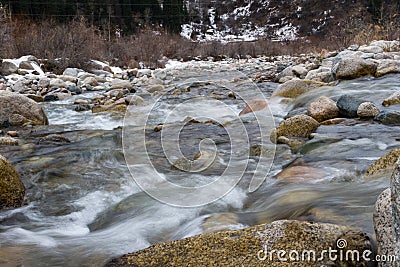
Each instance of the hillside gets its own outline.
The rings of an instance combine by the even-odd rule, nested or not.
[[[187,5],[190,18],[188,23],[183,25],[181,35],[196,40],[214,40],[235,41],[244,40],[249,41],[265,37],[285,41],[312,35],[322,36],[328,34],[339,34],[346,28],[353,27],[357,28],[358,25],[370,23],[374,18],[373,13],[381,18],[392,16],[391,12],[396,11],[396,1],[380,1],[380,2],[364,0],[359,1],[349,0],[324,1],[314,0],[297,0],[293,1],[277,0],[245,0],[223,1],[208,0],[204,1],[194,0],[188,0]]]

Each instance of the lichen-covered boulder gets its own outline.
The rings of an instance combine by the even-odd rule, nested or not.
[[[383,156],[372,164],[368,169],[366,175],[369,176],[374,175],[380,173],[392,172],[398,159],[400,156],[400,148],[395,148]]]
[[[309,105],[307,109],[307,114],[319,122],[335,118],[339,115],[339,110],[337,106],[336,107],[336,102],[329,98],[325,96],[321,96]]]
[[[314,132],[315,132],[319,125],[318,121],[307,115],[297,115],[287,119],[283,121],[271,132],[270,139],[273,143],[277,143],[277,139],[281,136],[299,138],[308,138]]]
[[[351,231],[348,227],[328,224],[284,220],[262,225],[255,226],[240,230],[226,231],[204,234],[175,241],[153,245],[149,248],[125,255],[109,262],[106,266],[172,266],[176,267],[183,266],[300,266],[304,267],[329,266],[356,266],[354,261],[340,261],[340,257],[329,259],[328,253],[323,254],[322,250],[340,250],[343,240],[348,244],[341,252],[345,254],[349,250],[357,250],[361,256],[365,250],[373,250],[369,237],[355,230]],[[280,250],[287,253],[280,258],[285,257],[287,261],[280,260],[274,252]],[[367,262],[360,257],[359,266],[367,266]],[[302,254],[306,257],[310,256],[310,261],[302,259]],[[297,251],[298,255],[291,253],[291,251]],[[316,255],[308,253],[313,250]],[[317,259],[322,255],[321,259]]]
[[[333,72],[337,79],[352,79],[367,76],[375,75],[376,69],[377,69],[377,65],[374,61],[361,58],[362,57],[347,57],[349,58],[344,58],[339,61],[333,68]]]
[[[21,207],[23,203],[25,194],[25,188],[23,183],[19,175],[14,168],[6,158],[0,155],[0,209],[5,208],[14,208]]]
[[[272,95],[272,97],[279,97],[294,98],[311,90],[318,88],[322,86],[328,85],[328,84],[316,81],[310,80],[302,80],[294,79],[279,85],[275,90]]]
[[[360,104],[357,111],[357,115],[362,118],[373,118],[379,114],[380,112],[380,111],[376,104],[375,104],[371,102],[364,102]]]
[[[42,107],[33,100],[25,96],[19,94],[6,91],[0,91],[0,118],[1,122],[8,121],[12,126],[16,126],[21,125],[28,122],[34,125],[48,125],[48,119]]]

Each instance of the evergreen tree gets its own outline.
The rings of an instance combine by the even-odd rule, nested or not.
[[[164,0],[163,5],[163,11],[164,23],[165,27],[168,31],[173,33],[177,33],[181,31],[181,27],[187,20],[188,16],[188,12],[186,6],[183,2],[183,0]]]

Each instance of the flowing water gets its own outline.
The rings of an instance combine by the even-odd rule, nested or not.
[[[0,211],[0,266],[99,266],[116,256],[144,248],[152,244],[191,236],[207,231],[204,221],[212,215],[222,213],[235,220],[214,219],[226,228],[238,229],[279,219],[295,219],[328,222],[353,226],[373,235],[372,215],[375,199],[389,184],[389,176],[367,178],[363,175],[370,164],[391,149],[398,146],[399,126],[386,126],[375,122],[349,119],[338,125],[320,126],[315,137],[297,151],[292,151],[285,145],[277,145],[273,164],[258,157],[247,158],[249,146],[259,143],[265,133],[261,131],[259,123],[272,127],[261,112],[259,118],[251,114],[236,116],[245,105],[240,99],[229,94],[230,89],[245,99],[269,97],[276,85],[272,83],[253,84],[245,81],[231,82],[239,73],[221,70],[206,70],[179,73],[170,84],[171,91],[165,95],[153,95],[137,90],[144,99],[144,105],[131,107],[130,120],[114,114],[75,113],[72,104],[75,98],[44,105],[51,125],[21,131],[21,146],[2,148],[2,154],[9,158],[21,175],[27,188],[26,205],[21,208]],[[367,78],[342,82],[333,87],[324,87],[301,96],[293,102],[278,99],[269,103],[276,124],[287,114],[303,113],[306,106],[318,96],[325,95],[336,99],[345,92],[378,104],[400,87],[400,75],[391,75],[378,79]],[[247,163],[243,174],[231,172],[227,176],[233,180],[241,177],[236,186],[221,198],[206,205],[187,207],[166,204],[151,197],[142,190],[154,187],[152,192],[162,199],[179,198],[176,192],[169,190],[167,181],[184,186],[203,186],[217,180],[229,166],[238,171],[243,162]],[[177,143],[181,146],[182,154],[189,158],[208,149],[218,149],[213,164],[204,171],[186,172],[172,168],[167,156]],[[303,165],[317,169],[324,174],[306,181],[278,180],[274,177],[285,167]],[[254,174],[268,174],[258,190],[249,193],[249,184]],[[69,139],[69,143],[41,139],[50,134],[60,134]],[[177,141],[174,132],[165,130],[182,128]],[[159,123],[165,123],[162,132],[153,130]],[[213,140],[202,147],[198,146],[202,139]],[[77,98],[90,98],[99,93],[90,93]],[[236,139],[244,134],[240,130],[246,129],[246,139]],[[182,91],[178,94],[170,93],[177,89]],[[272,145],[267,141],[266,146],[272,149]],[[144,140],[146,150],[141,149]],[[134,182],[139,179],[140,187]],[[172,162],[179,158],[172,156]]]

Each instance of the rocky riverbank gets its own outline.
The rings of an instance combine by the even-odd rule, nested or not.
[[[165,69],[121,69],[94,60],[88,69],[67,68],[61,75],[43,71],[45,66],[42,60],[29,56],[14,60],[3,60],[0,69],[0,143],[7,158],[15,161],[22,172],[21,178],[4,157],[1,164],[8,174],[1,176],[1,188],[5,193],[1,203],[3,208],[18,207],[24,204],[25,189],[21,181],[26,184],[29,197],[25,202],[40,202],[40,197],[35,198],[35,183],[42,178],[37,173],[42,171],[38,166],[49,168],[56,160],[45,150],[42,155],[26,160],[28,151],[34,152],[32,147],[49,149],[55,153],[63,149],[75,151],[75,146],[109,133],[80,132],[62,125],[52,126],[55,115],[61,108],[71,114],[79,114],[86,119],[100,120],[106,114],[121,120],[129,106],[143,113],[151,99],[165,95],[167,100],[181,100],[198,92],[213,99],[223,100],[238,109],[237,113],[247,124],[252,113],[270,109],[275,116],[276,127],[267,138],[277,146],[275,165],[272,169],[271,181],[280,185],[302,184],[307,187],[317,184],[332,183],[345,184],[358,178],[365,182],[381,176],[388,181],[398,158],[396,131],[400,124],[400,113],[397,109],[400,99],[399,88],[395,86],[386,91],[377,89],[377,95],[357,93],[364,83],[388,78],[396,82],[400,74],[400,41],[376,41],[366,46],[352,46],[345,50],[308,55],[251,58],[184,62],[170,61]],[[263,264],[267,266],[286,266],[278,261],[260,261],[256,254],[266,246],[273,249],[314,249],[319,252],[326,247],[336,248],[338,239],[345,239],[349,244],[348,249],[375,251],[372,233],[365,234],[361,229],[346,224],[341,216],[324,209],[312,207],[312,201],[323,202],[318,194],[303,188],[306,193],[282,199],[285,207],[297,204],[298,210],[286,216],[284,211],[274,216],[250,209],[248,218],[220,210],[205,213],[211,215],[204,220],[202,231],[210,233],[182,239],[186,235],[178,235],[180,240],[158,244],[114,260],[108,264],[114,266],[156,266],[219,265],[223,266]],[[199,83],[193,78],[183,85],[177,82],[188,72],[194,75],[202,70],[223,75],[231,70],[240,70],[244,76],[231,77],[225,82],[240,87],[247,76],[261,88],[266,99],[252,99],[245,104],[231,91],[213,87],[206,83]],[[395,240],[399,230],[388,225],[393,217],[397,216],[397,176],[396,171],[392,179],[391,202],[387,190],[378,200],[374,217],[379,254],[398,250],[386,242],[388,236]],[[126,203],[117,206],[117,213],[111,208],[95,215],[85,226],[95,232],[110,224],[110,216],[127,220],[124,210],[132,208]],[[221,133],[223,128],[214,120],[187,119],[186,123],[200,134],[201,130]],[[264,144],[251,144],[250,157],[257,159],[274,155]],[[371,144],[366,138],[377,135],[386,130],[391,133],[384,143]],[[174,126],[157,123],[149,125],[152,137],[158,138],[163,129]],[[352,164],[358,166],[351,176],[332,174],[332,169],[339,170]],[[62,180],[64,173],[54,170],[40,174]],[[164,159],[157,159],[161,172],[172,172],[170,164],[163,165]],[[324,265],[351,266],[346,263],[324,259]],[[219,165],[213,165],[212,175],[223,166],[223,155],[219,155]],[[36,166],[35,170],[27,171],[22,168],[25,161]],[[242,230],[215,232],[233,227],[255,226]],[[189,163],[195,163],[204,156],[196,151]],[[380,154],[369,155],[368,149],[376,145]],[[344,147],[338,155],[331,152],[333,146]],[[350,150],[355,147],[367,155],[354,155]],[[113,257],[135,249],[127,247],[122,253],[113,253]],[[258,202],[257,198],[247,203],[249,207]],[[304,199],[310,198],[307,205],[300,205]],[[319,223],[311,223],[300,220],[311,220]],[[170,236],[162,241],[175,240]],[[249,194],[249,200],[257,196]],[[149,242],[146,246],[157,242]],[[288,221],[282,219],[297,219]]]

